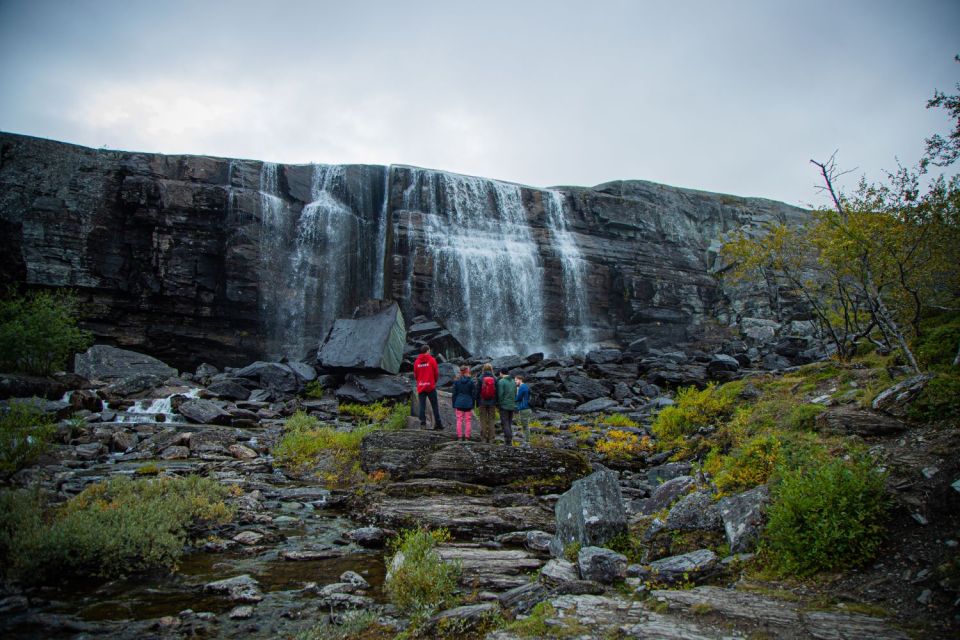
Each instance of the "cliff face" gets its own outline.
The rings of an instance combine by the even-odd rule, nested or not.
[[[445,321],[470,348],[480,353],[530,352],[539,349],[574,350],[604,338],[625,340],[642,335],[673,341],[695,338],[718,317],[723,325],[755,300],[725,294],[710,274],[719,238],[725,232],[775,219],[796,220],[804,212],[780,203],[685,190],[639,181],[607,183],[594,188],[566,187],[547,190],[402,166],[334,165],[276,165],[257,161],[97,150],[0,132],[0,272],[5,280],[36,286],[73,287],[86,303],[90,327],[100,338],[156,355],[183,368],[204,361],[237,365],[257,357],[301,354],[316,344],[335,317],[349,311],[363,298],[386,294],[399,300],[407,317],[424,313]]]

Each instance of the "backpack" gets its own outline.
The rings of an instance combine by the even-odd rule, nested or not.
[[[492,376],[485,376],[482,381],[481,386],[480,395],[481,399],[488,400],[496,399],[496,382]]]

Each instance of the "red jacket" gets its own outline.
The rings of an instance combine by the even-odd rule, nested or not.
[[[417,393],[425,393],[435,390],[439,376],[439,370],[435,358],[428,353],[423,353],[418,356],[414,363],[414,371],[417,384]]]

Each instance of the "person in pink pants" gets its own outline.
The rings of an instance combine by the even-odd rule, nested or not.
[[[460,369],[460,374],[453,384],[452,395],[452,401],[456,416],[456,428],[458,440],[469,440],[471,436],[471,427],[472,411],[474,407],[474,396],[475,386],[469,367],[464,366]]]

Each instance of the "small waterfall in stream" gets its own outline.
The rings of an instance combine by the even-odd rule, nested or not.
[[[412,168],[412,182],[403,195],[403,209],[423,212],[423,248],[433,265],[431,300],[431,315],[443,320],[464,345],[474,353],[493,355],[536,352],[547,348],[543,315],[543,266],[522,204],[520,186],[480,178]]]
[[[569,353],[582,353],[591,348],[594,339],[590,324],[587,292],[584,284],[587,265],[572,234],[568,229],[564,204],[564,193],[550,190],[544,192],[544,205],[547,225],[553,239],[553,245],[560,258],[562,273],[564,325],[566,336],[562,346],[563,351]]]

